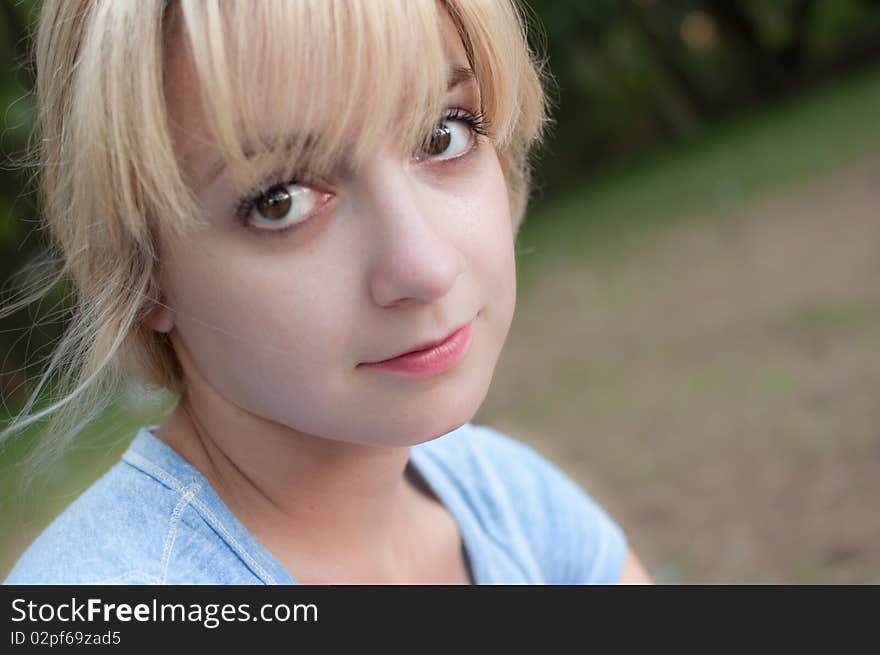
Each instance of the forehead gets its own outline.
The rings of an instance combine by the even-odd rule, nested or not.
[[[171,132],[185,180],[196,187],[219,157],[226,165],[250,158],[264,144],[268,152],[298,146],[302,154],[317,143],[310,138],[291,144],[291,135],[322,135],[327,161],[338,155],[343,143],[377,135],[393,125],[404,147],[435,120],[448,84],[458,72],[461,84],[479,97],[476,81],[460,73],[472,67],[453,19],[439,3],[426,12],[426,3],[385,1],[362,5],[381,9],[373,16],[340,10],[339,14],[318,16],[302,11],[273,16],[264,10],[270,3],[229,3],[226,7],[246,7],[246,11],[213,16],[177,9],[182,3],[172,5],[167,21],[163,59],[165,95]],[[267,135],[276,135],[283,143],[265,143]],[[325,0],[326,6],[343,7],[341,1]],[[279,3],[287,9],[304,3]],[[213,27],[219,17],[223,28]]]

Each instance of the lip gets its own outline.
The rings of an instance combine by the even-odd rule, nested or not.
[[[367,368],[394,371],[417,377],[422,377],[437,374],[453,367],[460,362],[469,349],[471,339],[472,321],[454,331],[440,342],[431,344],[389,359],[370,363],[363,363],[359,365]]]

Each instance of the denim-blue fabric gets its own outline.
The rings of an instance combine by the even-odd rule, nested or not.
[[[296,571],[287,571],[227,508],[203,475],[151,432],[157,425],[141,427],[123,456],[45,529],[16,563],[3,584],[296,584]],[[410,448],[409,463],[443,503],[459,525],[463,550],[474,584],[610,584],[619,579],[628,543],[617,523],[579,486],[532,448],[488,426],[467,423],[449,433]]]

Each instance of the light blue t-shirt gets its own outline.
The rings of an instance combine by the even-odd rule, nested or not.
[[[48,526],[16,563],[3,584],[297,584],[295,579],[230,511],[200,472],[151,432],[156,426],[142,426],[122,457]],[[410,448],[409,463],[442,502],[458,524],[464,554],[475,584],[611,584],[619,580],[627,545],[623,532],[603,509],[557,467],[528,446],[489,427],[468,423],[444,435]]]

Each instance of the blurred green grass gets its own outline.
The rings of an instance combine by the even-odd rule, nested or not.
[[[776,195],[787,193],[872,153],[880,146],[880,68],[873,68],[827,88],[760,112],[723,121],[685,140],[608,168],[586,180],[580,188],[536,202],[517,239],[517,275],[520,294],[527,293],[531,282],[550,266],[565,266],[573,262],[610,268],[634,255],[638,246],[654,238],[661,230],[676,222],[717,220]],[[0,577],[4,576],[23,549],[47,523],[117,459],[139,426],[150,423],[161,414],[137,414],[115,402],[107,412],[84,431],[47,479],[40,480],[28,496],[20,493],[26,470],[21,461],[40,427],[28,430],[0,448]],[[815,307],[797,318],[815,329],[841,322],[874,323],[874,309],[854,313]],[[766,383],[775,392],[783,394],[790,384],[788,379],[770,370]],[[624,391],[612,386],[607,391],[609,404]],[[0,414],[5,425],[9,415]]]
[[[780,195],[880,150],[880,67],[873,67],[826,87],[751,114],[740,115],[716,123],[695,135],[611,166],[585,180],[577,189],[548,198],[537,198],[517,238],[518,280],[525,289],[544,268],[556,262],[563,266],[572,260],[596,266],[612,267],[673,222],[719,220],[773,196]]]
[[[41,437],[42,423],[37,423],[25,429],[0,446],[0,580],[6,575],[21,552],[52,519],[113,464],[118,460],[139,427],[154,422],[162,411],[149,412],[135,409],[130,403],[115,401],[94,421],[81,432],[73,444],[45,471],[35,469],[28,460],[37,440]],[[11,415],[4,403],[2,418],[5,427]],[[26,481],[32,482],[24,492]]]

